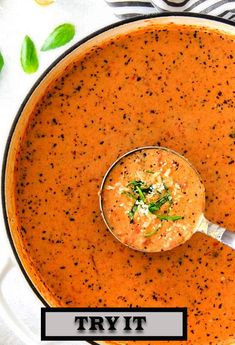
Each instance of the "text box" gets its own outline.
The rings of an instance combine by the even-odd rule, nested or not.
[[[42,308],[41,319],[41,339],[46,340],[135,340],[187,340],[187,308],[95,308]]]

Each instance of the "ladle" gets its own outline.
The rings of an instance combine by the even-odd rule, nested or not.
[[[133,150],[126,153],[117,159],[110,167],[106,173],[103,179],[100,190],[99,195],[99,202],[101,214],[106,225],[110,232],[120,241],[125,245],[133,249],[139,250],[145,252],[150,252],[166,250],[171,249],[185,242],[188,238],[185,239],[184,237],[180,240],[174,245],[167,249],[163,248],[158,248],[157,250],[149,249],[148,246],[141,248],[132,244],[127,241],[123,242],[121,238],[117,235],[110,224],[105,213],[104,206],[104,197],[107,181],[114,168],[117,168],[120,163],[125,164],[125,160],[128,158],[129,159],[138,153],[143,153],[150,149],[156,150],[156,153],[162,151],[165,155],[166,153],[187,163],[187,168],[194,172],[198,177],[201,184],[202,182],[199,174],[192,164],[184,157],[178,153],[168,148],[156,146],[145,146]],[[235,232],[226,229],[216,224],[212,223],[204,217],[204,210],[203,208],[201,215],[196,223],[195,227],[191,233],[191,237],[195,232],[200,232],[215,239],[220,242],[234,249],[235,249]],[[144,236],[141,232],[136,236]],[[169,223],[169,226],[173,222],[166,222],[163,224]],[[204,193],[204,199],[205,197],[205,191]]]

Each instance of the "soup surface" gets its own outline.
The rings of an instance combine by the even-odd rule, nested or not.
[[[52,83],[33,111],[18,150],[14,183],[6,192],[10,194],[13,187],[15,192],[16,214],[10,215],[13,236],[20,256],[29,275],[48,302],[53,306],[114,307],[158,307],[188,306],[188,341],[181,344],[224,344],[234,339],[235,299],[235,253],[229,248],[201,234],[196,234],[185,244],[168,252],[148,254],[129,249],[114,238],[106,228],[99,211],[98,193],[104,173],[120,155],[137,147],[152,145],[166,146],[177,151],[187,157],[201,174],[206,190],[206,218],[230,229],[235,229],[235,214],[234,210],[235,180],[234,146],[235,142],[234,98],[235,82],[235,46],[234,37],[204,28],[172,25],[152,25],[131,33],[121,35],[102,44],[81,57],[67,68],[65,72]],[[155,342],[141,342],[145,345]]]
[[[204,210],[204,198],[205,200],[204,187],[197,173],[191,165],[181,156],[173,152],[160,148],[153,148],[149,147],[134,151],[124,156],[112,167],[105,178],[105,182],[101,194],[101,202],[104,219],[113,234],[123,243],[135,249],[147,252],[157,252],[165,250],[169,250],[183,243],[191,237],[196,230],[202,218]]]

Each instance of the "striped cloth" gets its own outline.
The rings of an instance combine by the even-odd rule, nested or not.
[[[166,0],[105,0],[112,8],[114,12],[121,19],[134,17],[139,15],[152,14],[166,12],[180,12],[180,11],[197,13],[208,14],[221,17],[230,20],[235,21],[235,0],[176,0],[172,1]]]

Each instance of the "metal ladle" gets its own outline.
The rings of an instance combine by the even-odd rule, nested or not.
[[[117,159],[110,167],[106,173],[102,181],[101,187],[99,193],[99,203],[101,214],[106,225],[108,229],[112,234],[117,239],[122,243],[130,248],[145,252],[150,252],[147,250],[142,250],[132,247],[127,244],[122,242],[115,234],[112,230],[105,216],[103,205],[103,192],[106,181],[110,173],[115,166],[124,158],[138,151],[144,151],[142,150],[152,149],[163,150],[175,155],[181,158],[186,161],[191,170],[192,168],[196,174],[200,177],[199,173],[189,161],[183,156],[179,154],[179,153],[168,148],[156,146],[147,146],[143,147],[140,147],[136,149],[130,151],[126,153]],[[235,232],[226,229],[216,224],[211,223],[210,221],[205,218],[203,213],[192,234],[199,232],[211,237],[224,244],[235,250]]]

